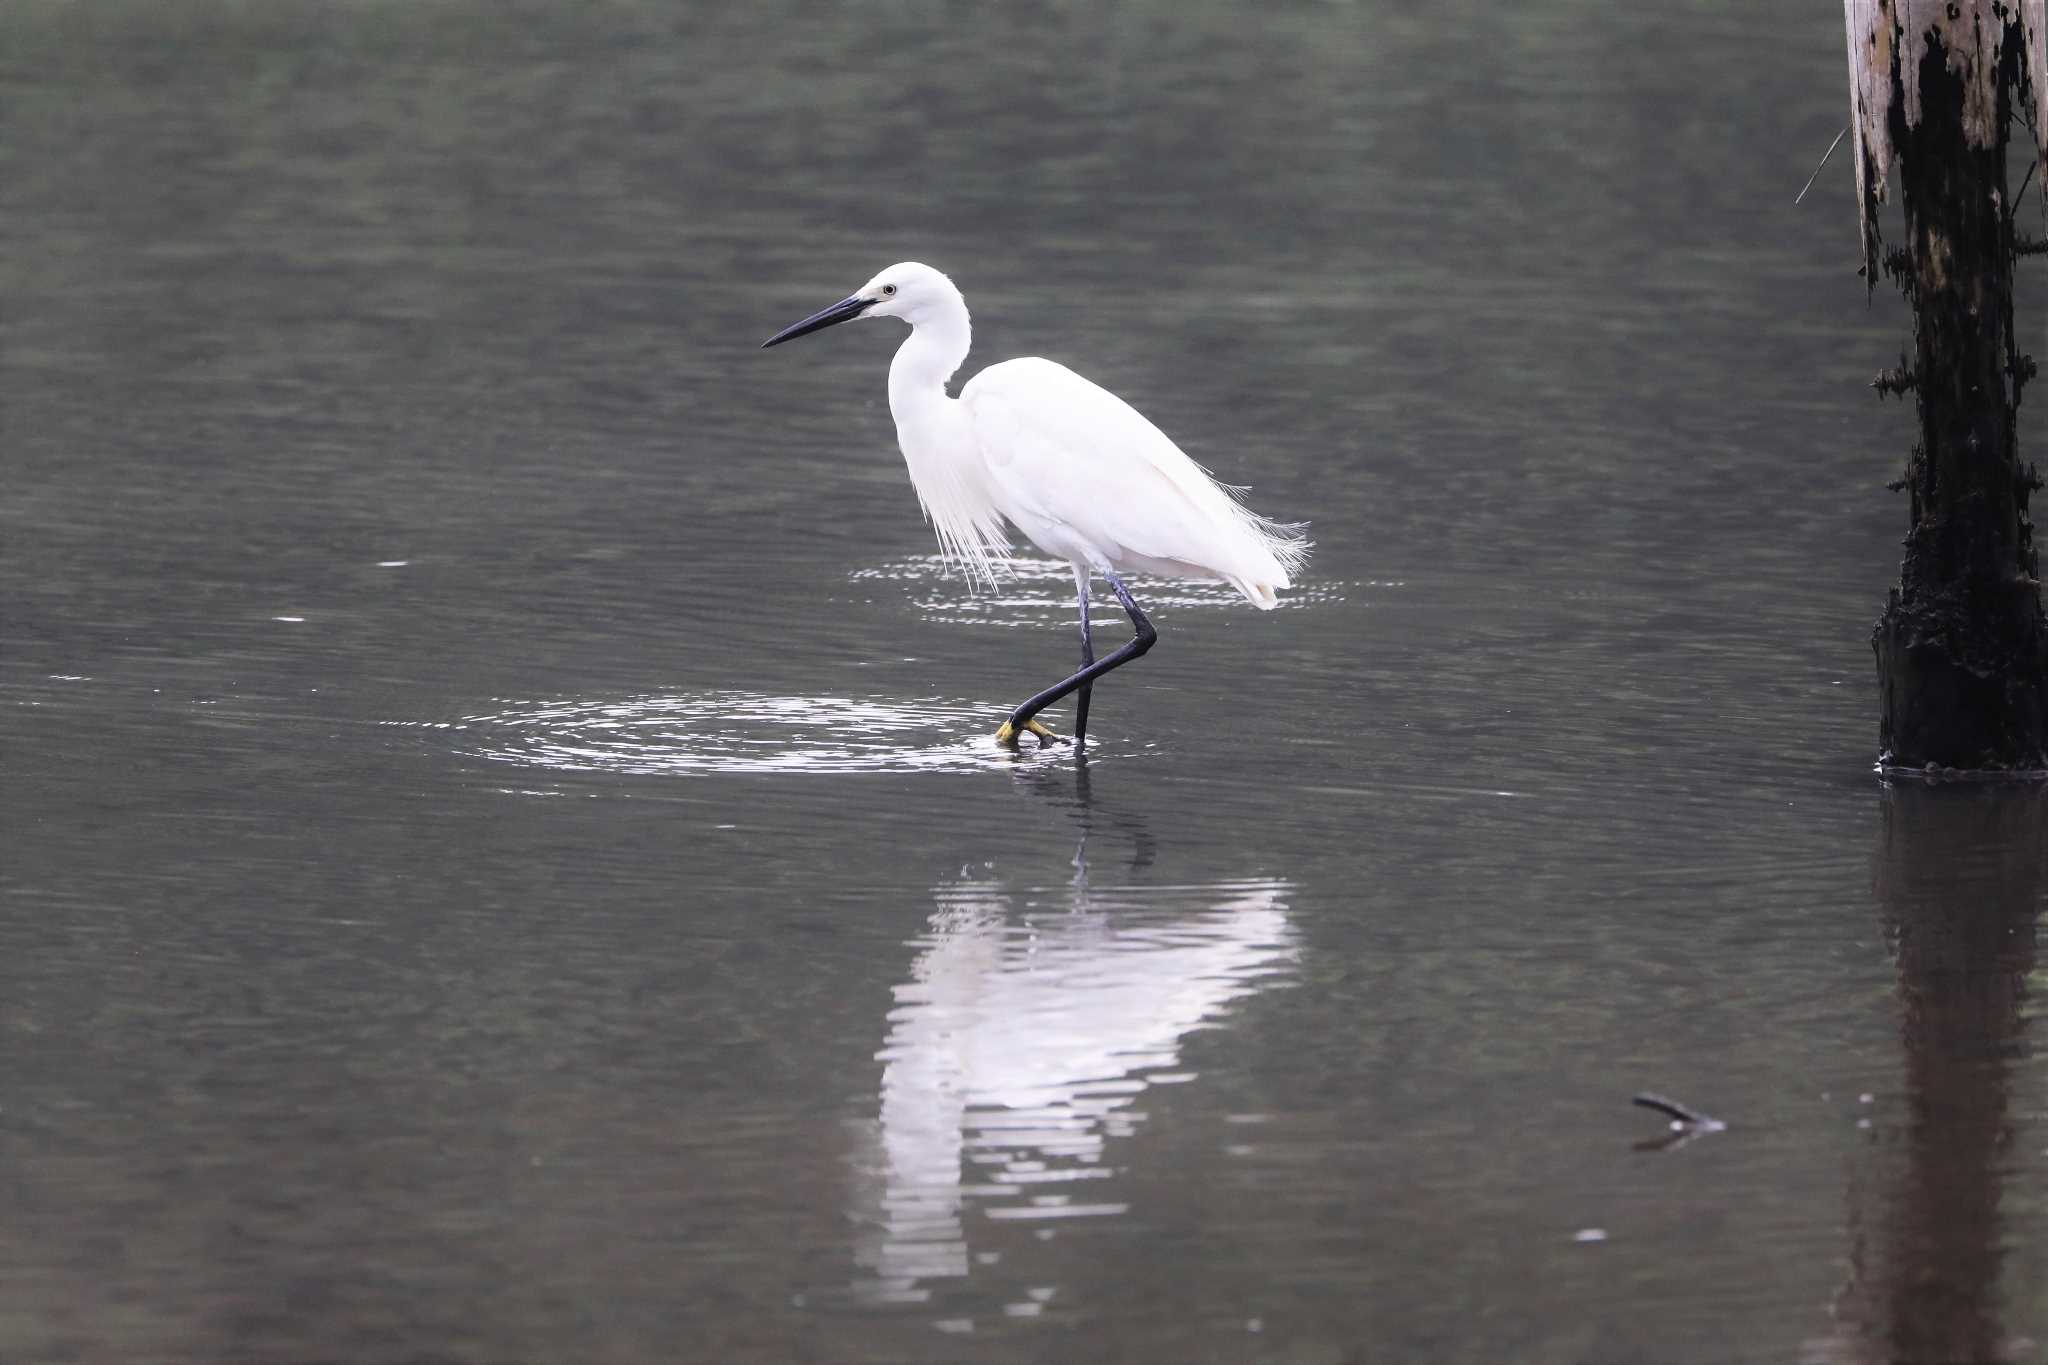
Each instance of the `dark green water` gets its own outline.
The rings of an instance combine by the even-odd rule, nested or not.
[[[2048,1338],[2048,1123],[2030,1031],[2048,806],[2038,794],[1880,788],[1867,632],[1896,566],[1908,414],[1863,388],[1907,335],[1896,300],[1863,301],[1846,164],[1789,203],[1846,112],[1839,17],[1764,6],[944,6],[17,1],[0,16],[0,1361],[53,1361],[1832,1361],[2035,1358]],[[893,331],[848,327],[763,355],[766,335],[907,257],[950,271],[976,311],[976,358],[1050,354],[1123,394],[1272,516],[1312,521],[1318,556],[1284,611],[1253,613],[1211,587],[1138,583],[1163,643],[1096,691],[1090,763],[989,747],[1000,713],[1071,663],[1063,568],[976,599],[939,570],[896,452],[882,387]],[[1664,1151],[1636,1090],[1671,1092],[1732,1126]]]

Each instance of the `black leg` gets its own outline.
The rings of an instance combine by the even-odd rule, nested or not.
[[[1084,671],[1095,662],[1091,636],[1089,614],[1090,610],[1089,589],[1092,576],[1089,570],[1076,568],[1081,640],[1081,662]],[[1078,688],[1075,725],[1075,739],[1077,746],[1084,742],[1088,714],[1093,684],[1085,683]]]
[[[1030,698],[1016,709],[998,733],[998,740],[1015,744],[1018,735],[1027,728],[1039,712],[1073,692],[1092,683],[1095,679],[1145,654],[1157,640],[1156,632],[1116,574],[1105,572],[1104,576],[1132,621],[1135,634],[1131,641],[1108,656],[1086,666],[1074,675]]]

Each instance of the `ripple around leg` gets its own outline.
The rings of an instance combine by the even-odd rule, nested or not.
[[[548,770],[652,775],[721,772],[957,772],[1006,769],[1054,761],[1072,752],[1069,746],[1010,751],[995,744],[991,735],[1008,708],[994,703],[837,697],[795,697],[726,691],[701,694],[612,699],[505,702],[502,709],[445,722],[386,722],[449,735],[457,751],[484,759]],[[1104,746],[1090,739],[1089,758],[1108,757],[1126,746]]]
[[[859,585],[892,584],[907,592],[919,613],[926,618],[1012,627],[1039,627],[1075,614],[1072,570],[1065,562],[1034,558],[1013,558],[998,562],[1003,576],[993,589],[973,587],[938,554],[902,558],[851,572],[848,580]],[[1225,608],[1246,606],[1244,598],[1229,584],[1208,581],[1134,577],[1129,583],[1146,609]],[[1281,609],[1299,609],[1344,601],[1345,583],[1313,582],[1281,593]],[[1397,587],[1401,584],[1368,584],[1372,587]]]

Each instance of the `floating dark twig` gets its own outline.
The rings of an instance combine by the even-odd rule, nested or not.
[[[1636,1150],[1673,1150],[1688,1144],[1704,1134],[1726,1130],[1727,1124],[1668,1097],[1645,1091],[1632,1096],[1632,1104],[1662,1113],[1671,1119],[1670,1131],[1662,1136],[1637,1142]]]
[[[1663,1113],[1678,1123],[1691,1127],[1708,1130],[1724,1130],[1727,1125],[1721,1121],[1667,1097],[1648,1092],[1643,1092],[1632,1096],[1632,1104]]]

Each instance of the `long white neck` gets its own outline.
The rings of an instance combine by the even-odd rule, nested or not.
[[[966,358],[971,345],[971,329],[966,305],[956,297],[946,306],[937,307],[912,322],[911,335],[901,344],[892,361],[889,378],[889,395],[892,414],[899,426],[923,424],[951,402],[945,391],[946,382]]]
[[[967,356],[971,342],[969,314],[956,292],[952,298],[922,310],[892,360],[889,377],[889,402],[910,477],[945,554],[965,566],[970,576],[994,582],[995,561],[1008,553],[1008,540],[965,409],[946,393],[946,382]]]

